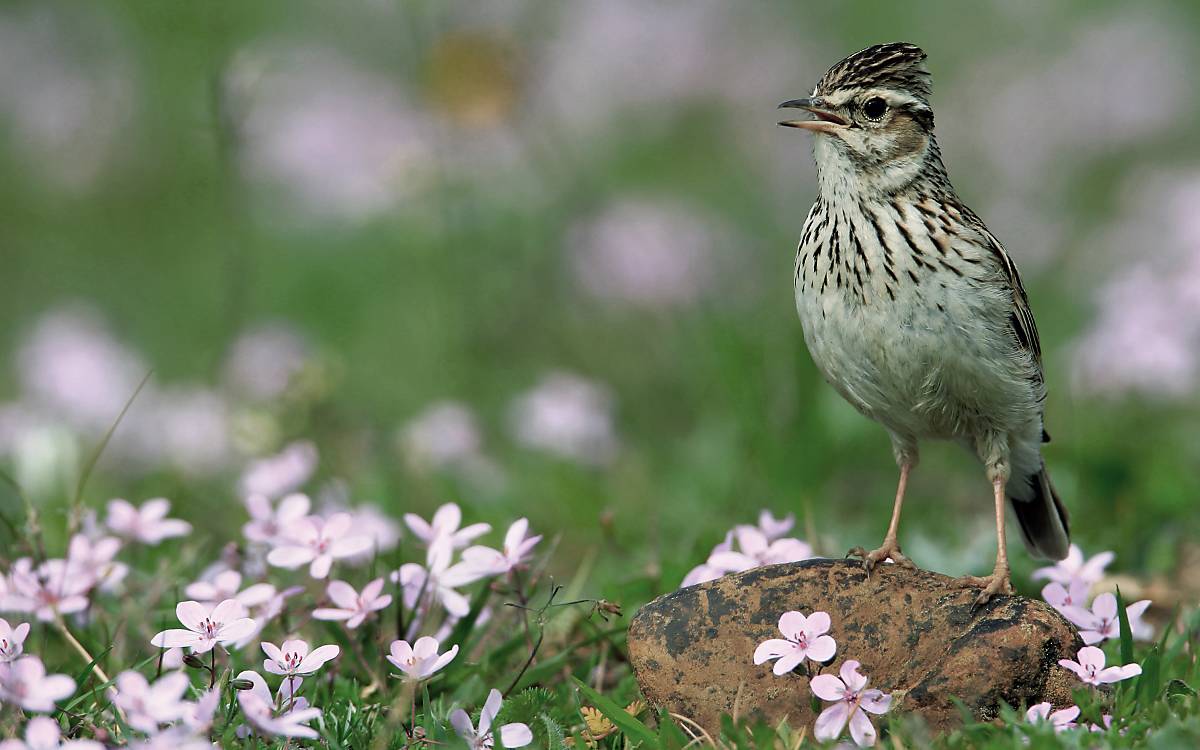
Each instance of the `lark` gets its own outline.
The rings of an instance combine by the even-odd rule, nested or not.
[[[1012,591],[1005,532],[1006,503],[1011,503],[1027,548],[1037,557],[1059,560],[1068,555],[1068,516],[1049,479],[1040,450],[1049,437],[1042,424],[1046,389],[1037,329],[1016,267],[998,240],[958,196],[948,176],[934,132],[930,77],[922,50],[909,42],[871,46],[838,62],[822,77],[809,97],[784,102],[779,107],[805,109],[812,117],[779,124],[812,132],[819,193],[805,223],[794,266],[795,299],[808,350],[825,379],[860,412],[883,425],[890,436],[900,474],[891,519],[882,546],[871,551],[856,548],[868,571],[885,559],[911,567],[896,538],[906,489],[922,440],[955,440],[978,457],[992,486],[998,549],[992,575],[959,579],[963,585],[981,588],[977,604]]]

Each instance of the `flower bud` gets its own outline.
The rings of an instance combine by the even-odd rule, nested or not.
[[[195,653],[189,653],[183,657],[183,663],[187,666],[194,669],[208,669],[208,667]]]
[[[241,691],[249,690],[253,689],[254,685],[252,681],[247,679],[237,678],[230,680],[230,684],[233,689]]]

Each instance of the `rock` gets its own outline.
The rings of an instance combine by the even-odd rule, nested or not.
[[[807,678],[798,671],[781,677],[773,676],[771,663],[755,666],[751,657],[759,642],[780,637],[777,620],[784,611],[827,611],[838,652],[821,671],[836,674],[843,660],[858,659],[872,686],[894,694],[892,712],[916,712],[934,731],[945,731],[962,723],[956,697],[982,722],[997,718],[1002,701],[1014,707],[1048,701],[1057,706],[1071,705],[1075,678],[1056,662],[1073,657],[1082,644],[1074,628],[1048,604],[1018,596],[1002,596],[973,609],[977,591],[958,587],[945,575],[882,564],[868,577],[858,560],[810,560],[755,569],[670,593],[646,605],[635,615],[628,633],[628,650],[641,691],[652,705],[690,718],[715,735],[723,713],[775,724],[786,716],[791,727],[811,726],[815,718]]]

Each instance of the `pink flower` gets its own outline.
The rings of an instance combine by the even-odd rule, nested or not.
[[[767,565],[809,559],[812,555],[812,549],[808,544],[796,539],[787,538],[770,541],[764,533],[756,527],[743,525],[735,528],[734,533],[738,547],[737,551],[730,550],[715,553],[708,558],[708,565],[730,572],[737,572]]]
[[[294,698],[294,694],[287,687],[290,681],[285,681],[278,697],[273,698],[264,680],[257,672],[246,670],[237,675],[237,679],[249,681],[252,685],[251,689],[238,691],[237,695],[240,707],[246,720],[256,731],[265,735],[315,739],[319,734],[305,724],[321,715],[321,710],[308,707],[305,698]],[[282,704],[282,712],[278,704]]]
[[[765,509],[760,512],[758,527],[761,532],[771,541],[777,540],[785,535],[793,528],[795,521],[794,515],[790,513],[783,517],[778,519],[774,518],[770,511]]]
[[[268,555],[267,560],[271,565],[292,569],[308,563],[311,577],[320,579],[328,576],[334,560],[356,556],[370,549],[372,540],[369,536],[350,533],[353,523],[352,517],[345,513],[334,513],[327,520],[313,515],[292,523],[285,532],[285,537]]]
[[[451,616],[460,617],[466,615],[470,608],[467,598],[456,590],[485,576],[465,561],[450,566],[452,552],[449,540],[444,538],[441,542],[435,544],[427,551],[427,568],[415,563],[404,564],[391,575],[391,581],[401,583],[404,595],[404,605],[411,610],[418,606],[418,596],[431,603],[440,603]]]
[[[185,590],[186,595],[206,606],[210,607],[226,599],[234,599],[248,609],[262,605],[275,596],[276,590],[273,585],[264,583],[254,584],[239,592],[242,576],[239,572],[231,570],[223,570],[211,576],[210,580],[201,580],[188,585]]]
[[[502,551],[483,546],[476,546],[466,549],[462,554],[463,561],[486,576],[505,574],[521,567],[542,536],[528,536],[528,519],[522,518],[512,524],[506,534]]]
[[[327,588],[328,595],[338,607],[334,608],[318,608],[313,611],[313,618],[320,620],[346,620],[346,627],[351,630],[356,628],[369,616],[374,612],[386,608],[392,601],[392,596],[388,594],[381,595],[384,579],[376,578],[365,586],[360,594],[348,584],[339,580],[332,581]]]
[[[270,499],[266,495],[253,494],[246,497],[244,503],[251,517],[250,521],[243,526],[243,534],[250,541],[271,544],[278,542],[284,530],[307,515],[310,509],[311,502],[307,495],[297,493],[284,496],[277,508],[273,507]]]
[[[32,612],[40,621],[47,622],[53,621],[57,615],[71,614],[86,610],[89,604],[86,594],[95,581],[90,576],[80,575],[61,559],[48,559],[35,568],[29,558],[21,558],[14,562],[8,578],[8,594],[0,598],[0,609],[22,612]]]
[[[510,408],[509,420],[515,439],[530,448],[585,465],[601,467],[611,463],[619,454],[620,446],[613,420],[614,400],[608,388],[573,374],[557,372],[546,374],[534,388],[514,399]]]
[[[208,734],[212,727],[216,711],[220,704],[221,692],[220,688],[212,688],[203,693],[197,701],[184,704],[185,708],[183,715],[183,725],[193,733],[201,735]]]
[[[860,664],[857,660],[846,660],[840,668],[840,679],[832,675],[818,675],[811,680],[809,689],[822,700],[836,702],[823,710],[816,720],[814,736],[822,742],[839,738],[848,722],[853,741],[860,747],[874,746],[877,737],[876,732],[866,712],[878,715],[886,713],[890,706],[891,696],[883,693],[877,689],[866,689],[869,679],[858,672]]]
[[[459,650],[456,644],[443,654],[438,654],[439,640],[427,636],[419,638],[412,646],[406,640],[396,640],[392,642],[387,660],[403,672],[409,680],[418,681],[426,679],[444,667],[455,658]]]
[[[1086,645],[1093,645],[1120,636],[1117,599],[1113,593],[1103,593],[1095,598],[1091,611],[1081,606],[1070,606],[1062,610],[1064,615],[1080,629],[1080,635]],[[1138,623],[1140,635],[1148,627],[1141,620],[1141,616],[1151,603],[1151,600],[1141,600],[1128,606],[1126,610],[1132,632],[1134,622]]]
[[[1142,670],[1138,664],[1130,664],[1105,668],[1106,657],[1102,650],[1094,646],[1085,646],[1079,650],[1077,657],[1078,661],[1063,659],[1059,660],[1060,665],[1074,672],[1080,680],[1088,684],[1097,685],[1118,682],[1141,674]]]
[[[1091,587],[1087,582],[1077,579],[1071,581],[1066,585],[1055,582],[1047,584],[1042,590],[1043,598],[1057,610],[1065,615],[1065,609],[1069,607],[1085,607]]]
[[[683,588],[716,579],[724,575],[727,571],[712,564],[710,559],[717,554],[730,551],[733,546],[733,531],[728,531],[723,541],[714,546],[707,561],[689,571],[681,583],[679,588]]]
[[[184,536],[191,532],[191,525],[184,521],[165,517],[171,507],[169,501],[163,498],[156,498],[146,502],[139,508],[122,499],[114,499],[109,502],[106,523],[109,529],[119,536],[155,546],[165,538]]]
[[[759,665],[771,659],[778,659],[773,668],[774,675],[784,675],[796,668],[806,659],[816,662],[825,662],[831,659],[836,651],[836,642],[827,633],[831,625],[829,615],[822,611],[815,611],[808,617],[797,611],[788,611],[780,617],[778,628],[785,638],[764,640],[756,649],[753,658],[754,664]]]
[[[1079,706],[1072,706],[1052,712],[1052,704],[1048,702],[1043,702],[1029,707],[1026,716],[1027,722],[1036,723],[1043,721],[1049,721],[1057,733],[1076,727],[1075,719],[1081,714]]]
[[[186,674],[177,671],[162,676],[151,685],[139,672],[125,671],[116,677],[116,693],[113,699],[114,704],[124,710],[129,726],[149,734],[157,732],[160,724],[167,724],[182,718],[186,713],[189,705],[182,700],[184,692],[189,688],[189,680]]]
[[[256,624],[254,620],[245,616],[246,608],[234,599],[227,599],[212,607],[207,607],[195,601],[180,602],[176,609],[177,617],[186,629],[171,629],[155,634],[150,643],[161,648],[190,647],[193,653],[206,653],[219,644],[229,644],[237,641],[255,630]]]
[[[1071,544],[1067,557],[1051,566],[1040,568],[1034,571],[1032,575],[1033,580],[1048,579],[1057,583],[1067,585],[1076,580],[1089,584],[1093,584],[1099,581],[1103,576],[1104,570],[1112,561],[1116,557],[1114,553],[1108,551],[1102,552],[1089,559],[1085,560],[1081,550],[1077,545]]]
[[[264,661],[264,669],[269,673],[291,677],[314,673],[327,662],[337,657],[340,653],[340,648],[336,645],[323,645],[310,652],[307,642],[300,640],[287,640],[279,647],[264,641],[261,646],[268,659]]]
[[[0,617],[0,664],[13,662],[23,653],[23,644],[30,630],[30,626],[27,622],[19,624],[13,629],[6,620]]]
[[[122,545],[116,537],[104,536],[94,540],[83,534],[75,534],[68,545],[67,564],[73,575],[83,576],[94,581],[103,590],[112,590],[118,587],[128,573],[128,566],[113,559]]]
[[[62,741],[59,725],[57,721],[48,717],[34,717],[26,724],[24,741],[14,739],[10,739],[0,742],[0,750],[104,750],[104,744],[89,740],[72,740]]]
[[[492,688],[481,712],[478,729],[474,727],[467,713],[462,709],[457,709],[450,715],[450,722],[456,731],[472,750],[490,749],[494,747],[492,724],[500,709],[503,698],[498,690]],[[506,748],[519,748],[529,744],[532,740],[532,733],[528,726],[522,723],[509,723],[499,728],[502,745]]]
[[[453,548],[461,548],[466,546],[474,539],[490,531],[491,526],[482,522],[459,529],[462,519],[461,509],[454,503],[443,504],[435,513],[430,524],[417,515],[410,513],[404,514],[404,521],[420,540],[430,547],[443,538],[447,539]]]
[[[0,703],[10,703],[21,707],[28,711],[43,712],[50,712],[54,710],[54,704],[68,697],[74,693],[76,685],[72,678],[61,674],[47,675],[44,666],[38,656],[26,655],[10,663],[0,664]]]
[[[239,484],[239,490],[243,497],[258,495],[268,498],[276,498],[291,492],[300,487],[311,477],[317,466],[318,460],[318,453],[314,444],[308,441],[300,441],[288,445],[279,454],[261,459],[250,464],[242,475]]]
[[[254,629],[236,641],[232,646],[237,649],[241,649],[253,642],[270,623],[283,612],[285,603],[287,599],[304,591],[302,586],[294,586],[275,593],[267,600],[253,607],[250,611],[249,615],[255,623]]]

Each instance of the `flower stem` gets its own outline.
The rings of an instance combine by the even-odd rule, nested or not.
[[[55,624],[60,633],[64,638],[91,667],[91,670],[102,683],[106,684],[112,681],[100,666],[98,662],[72,634],[60,614],[55,610]],[[114,704],[114,706],[122,721],[126,721],[127,717],[122,709]]]

